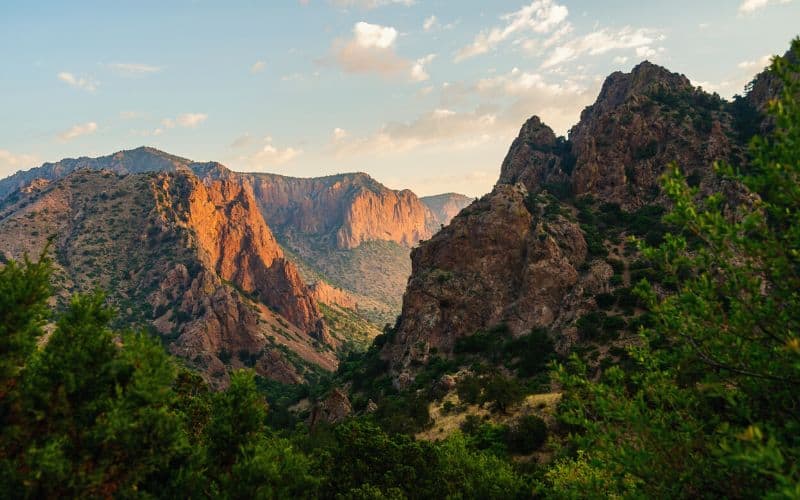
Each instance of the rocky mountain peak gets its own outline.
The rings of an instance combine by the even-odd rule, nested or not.
[[[518,136],[513,142],[502,164],[500,176],[497,185],[522,183],[530,190],[555,182],[564,182],[571,171],[569,155],[569,145],[564,138],[557,138],[552,129],[541,121],[538,116],[532,116],[522,127]]]
[[[663,67],[643,60],[628,73],[617,71],[608,76],[604,82],[595,103],[585,109],[581,116],[581,120],[584,120],[584,113],[589,114],[606,113],[618,107],[634,98],[648,96],[659,89],[666,92],[677,92],[690,91],[694,88],[688,78],[681,74],[674,73]]]
[[[534,327],[550,330],[558,347],[578,340],[576,320],[598,308],[594,295],[612,293],[624,283],[624,258],[619,241],[615,244],[595,228],[578,224],[579,201],[629,214],[645,207],[656,214],[666,202],[659,188],[659,178],[667,164],[676,160],[693,184],[705,192],[725,190],[711,167],[716,160],[738,161],[743,147],[730,103],[693,87],[686,77],[646,61],[626,73],[618,72],[608,76],[594,104],[583,110],[580,120],[570,131],[569,138],[559,137],[535,115],[524,123],[505,158],[494,190],[462,211],[451,224],[412,252],[412,272],[403,300],[402,313],[393,339],[384,346],[383,355],[389,362],[398,385],[404,386],[413,378],[416,369],[433,355],[451,355],[459,339],[500,325],[513,335],[523,335]],[[609,255],[616,268],[597,255]]]

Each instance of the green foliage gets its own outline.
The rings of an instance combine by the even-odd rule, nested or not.
[[[29,340],[6,342],[8,359],[18,360],[14,371],[8,371],[0,416],[0,491],[8,497],[187,497],[314,496],[321,479],[312,474],[312,460],[294,450],[290,442],[270,437],[265,425],[266,407],[257,390],[251,373],[239,372],[232,374],[230,390],[212,395],[200,377],[184,371],[180,372],[158,342],[143,333],[113,332],[109,327],[113,315],[100,293],[73,297],[69,307],[58,316],[53,332],[38,350]],[[13,314],[3,314],[4,340],[41,336],[40,321],[51,312],[47,305],[50,262],[44,258],[37,263],[9,263],[0,273],[0,289],[19,291],[3,295],[6,304],[17,302]]]
[[[510,406],[520,402],[525,396],[524,388],[515,378],[509,377],[500,374],[496,374],[487,378],[484,388],[484,397],[485,401],[492,402],[495,408],[502,412],[506,412]]]
[[[172,485],[169,470],[184,462],[188,455],[188,440],[183,428],[180,414],[173,409],[175,395],[171,387],[177,370],[160,345],[142,334],[122,333],[123,349],[114,344],[114,335],[107,327],[112,314],[103,304],[103,295],[76,296],[67,311],[59,318],[54,331],[43,348],[30,354],[12,395],[14,405],[3,414],[2,449],[2,490],[26,496],[130,495],[135,491],[157,491],[167,489]]]
[[[479,331],[467,336],[457,339],[454,348],[454,353],[459,354],[486,354],[500,349],[504,341],[511,337],[507,325],[501,323],[487,331]]]
[[[42,327],[48,315],[46,300],[51,296],[49,280],[53,271],[45,249],[37,263],[32,262],[26,257],[22,265],[12,260],[0,269],[0,404],[4,404],[7,391],[28,357],[34,349],[38,338],[42,335]]]
[[[545,443],[547,436],[547,427],[544,421],[540,418],[534,415],[525,415],[520,418],[511,429],[508,435],[507,439],[509,450],[514,453],[523,454],[528,454],[539,449]]]
[[[564,457],[546,473],[542,490],[555,497],[611,496],[661,498],[710,497],[758,498],[797,498],[800,494],[800,422],[797,411],[800,406],[800,189],[800,82],[797,77],[800,67],[789,58],[776,58],[770,70],[783,82],[780,97],[768,105],[776,127],[770,137],[755,137],[751,144],[751,161],[743,173],[721,164],[716,171],[754,194],[745,202],[728,199],[716,194],[700,202],[675,165],[665,174],[664,189],[674,203],[667,220],[680,230],[666,236],[658,248],[643,246],[644,257],[672,279],[663,279],[673,292],[662,297],[645,281],[636,290],[653,313],[638,322],[644,328],[641,344],[628,350],[631,358],[627,366],[608,366],[600,381],[592,381],[577,356],[557,373],[565,391],[559,418],[571,431],[568,449],[578,452]],[[791,43],[795,62],[800,54],[800,38]]]

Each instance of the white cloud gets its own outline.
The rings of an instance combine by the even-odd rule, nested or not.
[[[785,4],[790,2],[792,0],[743,0],[740,4],[737,11],[741,14],[749,14],[766,7],[771,4]]]
[[[617,30],[613,30],[606,28],[595,31],[571,40],[554,48],[542,64],[544,68],[552,67],[572,60],[584,54],[599,55],[613,50],[634,49],[639,57],[646,57],[655,53],[650,46],[657,41],[663,40],[665,36],[656,30],[647,28],[634,28],[627,26]]]
[[[266,170],[270,167],[284,164],[289,162],[303,153],[303,151],[292,147],[280,148],[274,145],[270,136],[264,137],[264,144],[257,150],[251,154],[241,155],[237,158],[238,162],[244,165],[251,170],[262,171]]]
[[[394,49],[398,34],[397,30],[392,27],[363,22],[359,22],[354,25],[352,38],[348,40],[335,40],[332,51],[334,60],[344,72],[358,74],[376,74],[387,77],[404,76],[414,82],[427,80],[428,76],[424,67],[431,62],[435,56],[431,54],[419,59],[412,61],[399,56]]]
[[[567,7],[556,3],[552,0],[534,0],[530,5],[526,6],[515,12],[507,14],[500,18],[506,22],[505,26],[482,31],[478,34],[470,45],[464,47],[458,51],[455,58],[456,62],[488,52],[514,35],[530,32],[541,34],[547,34],[559,28],[569,15]]]
[[[429,79],[429,74],[424,70],[426,65],[430,64],[436,56],[434,54],[430,54],[426,56],[417,60],[414,64],[411,69],[411,77],[412,81],[418,82],[425,81]]]
[[[257,74],[263,72],[266,68],[266,62],[261,60],[259,60],[254,63],[250,68],[250,73],[253,74]]]
[[[124,76],[139,76],[158,72],[163,69],[160,67],[146,64],[136,63],[113,63],[108,66],[117,73]]]
[[[761,71],[770,64],[771,55],[765,55],[760,58],[756,60],[743,61],[737,64],[737,68],[744,70],[755,73]]]
[[[19,170],[30,168],[38,164],[39,161],[36,155],[26,154],[15,154],[8,150],[0,149],[0,171],[4,174],[9,174]]]
[[[230,145],[231,148],[238,149],[242,148],[247,147],[254,143],[255,139],[250,133],[245,133],[234,140]]]
[[[424,31],[428,32],[432,30],[436,27],[438,26],[438,21],[436,16],[435,15],[431,15],[431,16],[425,19],[423,23],[423,27]]]
[[[396,28],[367,23],[362,21],[355,24],[353,30],[355,43],[364,48],[372,48],[385,49],[393,46],[398,34]]]
[[[98,82],[89,77],[78,77],[69,72],[61,72],[57,74],[57,78],[62,81],[73,87],[92,92],[98,87]]]
[[[646,46],[635,47],[635,52],[637,57],[642,58],[646,58],[654,56],[657,52],[652,47]]]
[[[550,83],[541,74],[514,69],[509,73],[490,78],[479,80],[472,90],[489,99],[512,98],[513,102],[498,113],[498,130],[515,130],[528,118],[533,114],[537,115],[558,134],[565,134],[568,128],[576,123],[582,109],[593,101],[596,95],[598,82],[593,82],[588,86],[581,82],[581,75],[566,78],[557,83]]]
[[[624,64],[628,61],[628,57],[626,56],[617,56],[613,58],[613,62],[620,65]]]
[[[336,129],[335,127],[332,133],[332,137],[334,141],[339,141],[343,140],[349,136],[349,133],[345,130],[341,128],[337,127]]]
[[[88,123],[74,125],[74,126],[58,135],[58,139],[62,142],[66,142],[81,136],[88,135],[92,134],[97,131],[98,125],[94,122],[86,122]]]
[[[360,155],[382,155],[407,151],[423,146],[466,137],[471,140],[482,135],[482,131],[491,130],[497,119],[494,114],[480,110],[462,113],[448,109],[440,108],[424,113],[413,121],[404,123],[395,122],[386,124],[374,133],[363,137],[355,137],[349,140],[339,140],[334,143],[334,150],[337,156],[342,157]]]
[[[373,9],[379,7],[391,5],[397,5],[410,6],[415,4],[415,0],[332,0],[332,3],[338,7],[346,8],[349,7],[356,7],[366,9]]]
[[[195,128],[199,125],[207,120],[208,115],[204,113],[185,113],[173,118],[166,118],[161,121],[162,126],[169,129],[178,126],[186,128]]]

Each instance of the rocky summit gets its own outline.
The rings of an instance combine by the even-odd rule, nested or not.
[[[630,286],[641,274],[642,264],[625,238],[632,236],[657,240],[666,199],[659,189],[659,178],[669,162],[676,162],[694,186],[705,192],[714,191],[736,197],[737,188],[716,176],[711,167],[718,159],[740,164],[753,121],[760,121],[761,97],[739,98],[732,104],[692,86],[687,78],[645,61],[628,73],[615,72],[606,79],[595,103],[582,111],[580,121],[570,130],[569,139],[559,137],[535,115],[524,124],[502,164],[500,175],[493,191],[462,210],[447,227],[412,251],[412,269],[397,330],[382,352],[399,386],[406,386],[431,356],[450,355],[459,339],[502,325],[516,335],[545,328],[563,353],[587,335],[585,325],[594,318],[614,316],[616,322],[635,324],[636,310],[629,307],[624,314],[616,305],[606,313],[598,303],[630,296]],[[757,78],[752,88],[761,89],[766,85]]]

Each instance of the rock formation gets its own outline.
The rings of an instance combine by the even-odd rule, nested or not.
[[[309,288],[312,298],[317,302],[330,306],[336,305],[347,309],[358,310],[358,299],[352,295],[341,289],[334,287],[323,281],[319,281],[310,285]]]
[[[457,339],[502,323],[516,336],[537,328],[546,328],[562,350],[577,340],[576,321],[584,314],[598,308],[593,296],[618,290],[625,279],[621,273],[612,281],[615,272],[606,260],[587,253],[590,237],[576,221],[577,199],[605,210],[631,211],[665,202],[657,181],[668,163],[676,160],[692,183],[705,191],[732,189],[714,176],[711,166],[718,158],[741,162],[743,147],[731,104],[693,87],[686,78],[645,61],[628,73],[615,73],[607,78],[595,103],[585,109],[567,139],[559,137],[536,116],[526,122],[510,148],[493,191],[460,212],[446,228],[412,252],[412,270],[397,331],[383,349],[382,356],[388,360],[397,384],[403,386],[413,379],[416,369],[433,355],[450,355]],[[618,265],[629,266],[619,247],[600,235],[591,235],[592,245],[600,247],[599,253],[612,253]]]
[[[70,293],[88,291],[98,286],[108,291],[110,299],[125,320],[141,325],[150,325],[161,337],[170,350],[201,371],[214,386],[225,386],[228,368],[250,366],[263,375],[288,383],[300,382],[306,369],[335,369],[335,341],[328,336],[320,311],[293,264],[287,261],[260,214],[251,193],[239,183],[226,181],[203,182],[190,171],[180,166],[175,171],[120,176],[111,171],[76,170],[65,177],[6,198],[0,211],[0,251],[12,258],[39,254],[50,236],[54,237],[57,289],[62,291],[62,301]]]
[[[353,411],[350,401],[346,393],[338,388],[334,388],[324,400],[316,404],[312,409],[309,418],[309,424],[312,429],[322,422],[332,424],[340,422],[351,415]]]

